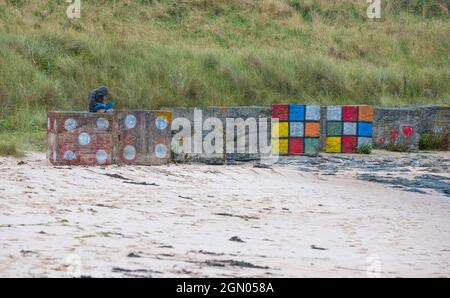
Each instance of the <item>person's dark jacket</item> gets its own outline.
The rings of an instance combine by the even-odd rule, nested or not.
[[[89,103],[89,112],[95,112],[95,108],[99,103],[103,103],[104,97],[108,95],[109,93],[109,91],[107,87],[105,86],[103,86],[90,92],[88,99]]]

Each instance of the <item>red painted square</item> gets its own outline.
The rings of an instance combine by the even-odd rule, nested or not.
[[[275,104],[273,105],[272,106],[272,118],[277,118],[280,120],[288,120],[289,118],[289,105],[287,104]]]
[[[342,152],[345,153],[354,153],[356,152],[357,144],[357,137],[355,136],[343,136],[342,139]]]
[[[304,139],[302,138],[290,138],[289,141],[289,154],[294,155],[304,154],[303,145]]]
[[[343,121],[357,121],[357,109],[359,109],[355,106],[344,106],[342,110]]]

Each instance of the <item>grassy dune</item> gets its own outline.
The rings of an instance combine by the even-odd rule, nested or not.
[[[154,108],[171,105],[183,106],[222,105],[263,105],[283,101],[298,101],[323,104],[364,103],[389,106],[430,103],[450,104],[450,0],[399,0],[383,1],[382,20],[370,21],[366,16],[366,0],[331,1],[319,0],[263,0],[259,1],[239,0],[209,0],[173,1],[140,0],[106,1],[82,0],[81,20],[69,20],[65,13],[68,4],[59,0],[28,1],[24,0],[0,0],[0,133],[25,132],[38,137],[45,126],[45,111],[60,109],[86,109],[88,91],[99,85],[108,85],[112,90],[120,108]]]

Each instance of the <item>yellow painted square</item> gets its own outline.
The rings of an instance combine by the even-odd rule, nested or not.
[[[289,145],[288,144],[288,140],[286,139],[272,139],[272,153],[277,154],[287,154]]]
[[[341,137],[330,137],[326,138],[326,146],[325,151],[329,153],[340,153],[341,151]]]
[[[289,135],[289,126],[288,122],[276,122],[272,124],[272,137],[275,138],[284,137],[288,137]]]

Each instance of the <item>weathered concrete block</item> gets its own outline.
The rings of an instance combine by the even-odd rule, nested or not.
[[[321,134],[325,135],[324,146],[325,152],[336,153],[356,153],[358,147],[367,144],[372,144],[373,128],[373,107],[366,105],[361,105],[357,106],[330,106],[325,108],[324,117],[325,115],[324,127]]]
[[[47,112],[48,136],[47,158],[50,163],[54,165],[109,165],[113,163],[113,149],[114,145],[113,136],[113,115],[108,113],[104,114],[98,114],[83,112]]]
[[[132,111],[128,112],[119,112],[115,114],[115,130],[118,134],[116,153],[116,162],[120,165],[124,164],[129,165],[133,164],[138,165],[159,165],[169,163],[171,158],[171,134],[172,112],[168,111]]]
[[[169,163],[171,156],[170,150],[172,113],[168,111],[140,111],[136,112],[98,113],[76,112],[48,112],[48,143],[47,158],[52,165],[97,165],[124,164],[157,165]]]
[[[450,107],[446,106],[437,106],[430,105],[426,106],[419,106],[395,108],[385,108],[379,107],[375,109],[374,144],[376,148],[385,148],[394,145],[402,146],[410,150],[417,150],[419,146],[420,134],[425,133],[434,133],[448,136],[450,132]]]
[[[238,107],[234,108],[218,107],[209,107],[207,108],[163,108],[173,111],[173,115],[174,119],[172,127],[173,135],[172,146],[174,159],[178,162],[202,162],[210,164],[222,164],[226,162],[234,161],[255,160],[261,158],[261,144],[265,143],[270,152],[270,116],[271,112],[270,108],[262,107]],[[256,139],[257,147],[253,146]]]
[[[224,114],[226,127],[225,132],[225,138],[226,146],[225,157],[227,161],[239,161],[260,160],[262,157],[270,155],[271,147],[271,109],[268,107],[235,107],[228,108]]]

